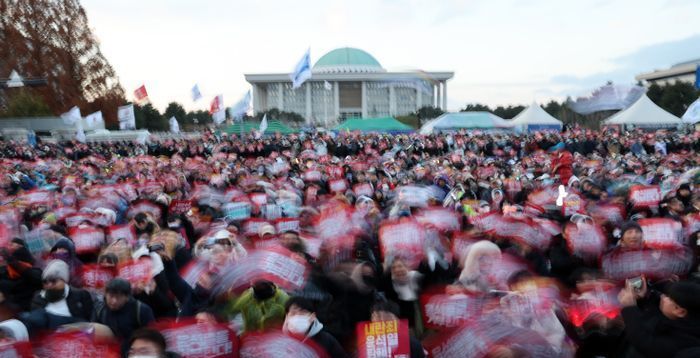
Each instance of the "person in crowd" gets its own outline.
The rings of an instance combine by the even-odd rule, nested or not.
[[[286,313],[284,323],[282,328],[285,333],[305,340],[310,339],[320,346],[329,356],[342,358],[348,356],[335,337],[324,330],[324,326],[318,319],[316,315],[316,308],[312,302],[302,297],[291,297],[286,304]]]
[[[181,356],[176,353],[167,350],[167,343],[165,337],[157,330],[149,328],[140,328],[133,332],[128,343],[128,350],[126,356],[128,358],[148,357],[167,358],[177,358]]]
[[[262,331],[270,329],[281,324],[284,319],[285,313],[285,304],[289,297],[285,292],[277,287],[274,283],[264,280],[260,280],[253,283],[252,287],[245,291],[238,297],[231,301],[230,307],[226,313],[229,317],[234,317],[240,313],[243,323],[242,327],[244,332],[251,332]]]
[[[398,305],[391,301],[377,302],[371,308],[371,322],[392,321],[399,319],[399,309]],[[412,334],[410,337],[410,358],[421,358],[426,357],[426,353],[420,342]]]
[[[27,248],[24,240],[15,237],[10,243],[9,248],[0,252],[5,265],[0,266],[0,286],[5,286],[2,290],[3,300],[3,304],[13,306],[15,310],[21,310],[25,311],[30,309],[30,305],[35,292],[41,289],[41,269],[35,266],[35,260]]]
[[[116,278],[109,281],[105,288],[105,293],[104,304],[95,309],[93,321],[104,325],[110,328],[114,336],[122,340],[127,340],[135,330],[147,326],[154,321],[154,315],[151,307],[134,298],[132,294],[132,285],[127,281],[120,278]]]
[[[34,296],[31,305],[31,311],[22,317],[32,333],[44,329],[55,329],[61,325],[79,322],[88,322],[92,319],[93,303],[90,294],[86,291],[69,285],[69,267],[63,260],[53,260],[48,263],[42,274],[43,289]]]

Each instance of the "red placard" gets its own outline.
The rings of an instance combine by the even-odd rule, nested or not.
[[[40,358],[56,358],[54,357],[69,358],[97,357],[112,358],[116,358],[120,357],[119,346],[105,343],[97,343],[90,334],[79,332],[63,332],[50,334],[39,341],[34,350],[34,354]]]
[[[432,207],[430,208],[424,209],[416,216],[416,220],[424,226],[432,226],[442,231],[458,231],[461,227],[461,216],[456,212],[448,208],[438,207]]]
[[[250,201],[259,208],[266,204],[267,204],[267,195],[264,193],[254,193],[250,194]]]
[[[94,227],[86,226],[84,227],[74,227],[69,229],[68,233],[75,246],[76,251],[78,254],[93,253],[98,252],[105,240],[104,230]]]
[[[308,170],[304,173],[303,177],[304,181],[320,181],[322,177],[322,173],[320,171],[316,170]]]
[[[661,193],[660,189],[658,185],[646,186],[639,185],[630,187],[629,196],[629,200],[635,208],[644,208],[657,207],[661,199]]]
[[[563,200],[562,212],[564,216],[571,216],[577,213],[585,213],[585,202],[578,194],[574,193],[569,193]]]
[[[324,358],[328,357],[327,353],[317,346],[312,339],[300,340],[277,331],[274,331],[262,334],[247,334],[241,340],[240,357],[270,358],[291,357],[316,358]]]
[[[243,225],[243,234],[247,236],[255,236],[259,235],[259,229],[264,225],[269,223],[268,221],[260,218],[252,218],[245,221]]]
[[[153,327],[163,334],[167,343],[168,350],[177,353],[184,358],[226,357],[237,358],[239,351],[239,343],[236,333],[226,325],[222,324],[204,323],[198,323],[193,319],[185,319],[180,321],[166,321],[157,323]]]
[[[116,225],[110,226],[107,230],[110,239],[109,244],[120,239],[126,240],[128,243],[132,244],[136,243],[136,233],[135,228],[128,224],[121,225]]]
[[[665,279],[671,277],[672,275],[683,276],[687,274],[692,266],[693,256],[691,250],[687,248],[680,247],[678,248],[669,248],[650,250],[616,250],[604,255],[601,261],[601,266],[602,270],[607,277],[614,280],[623,281],[630,278],[641,276],[654,279]]]
[[[662,248],[683,246],[684,242],[682,232],[682,224],[679,222],[672,219],[660,218],[650,218],[646,219],[639,219],[638,224],[642,227],[644,246],[652,248]]]
[[[329,178],[336,179],[340,179],[344,177],[344,171],[343,167],[337,166],[330,166],[326,168],[327,175],[328,173]]]
[[[626,216],[626,212],[624,206],[622,205],[611,203],[605,204],[598,204],[590,206],[588,210],[590,214],[596,221],[600,223],[609,224],[617,226],[623,223]]]
[[[116,275],[113,269],[103,267],[99,265],[95,264],[88,264],[83,266],[82,271],[82,278],[83,286],[88,288],[99,289],[104,288],[107,283]]]
[[[85,222],[92,222],[94,215],[91,213],[80,212],[75,214],[69,215],[65,218],[66,225],[68,228],[75,227]]]
[[[352,218],[351,220],[352,211],[349,207],[342,205],[337,205],[339,206],[323,209],[319,216],[315,218],[315,226],[318,237],[324,240],[335,238],[348,234],[353,231]]]
[[[383,223],[379,230],[379,235],[380,249],[383,257],[385,258],[389,255],[399,255],[405,258],[409,266],[416,267],[424,256],[423,241],[424,243],[424,229],[417,221],[408,220],[392,222]]]
[[[169,206],[169,210],[170,214],[178,215],[186,213],[192,208],[192,202],[189,200],[173,200]]]
[[[567,242],[567,247],[572,254],[582,258],[590,259],[600,257],[605,249],[607,244],[606,236],[598,225],[585,223],[581,223],[577,224],[569,222],[566,226],[564,232],[564,236]]]
[[[298,218],[280,218],[273,221],[277,232],[280,233],[287,231],[293,231],[300,232],[300,222]]]
[[[618,287],[608,281],[600,281],[589,284],[582,285],[584,288],[578,298],[570,301],[566,311],[570,320],[576,327],[580,327],[594,314],[601,314],[609,319],[613,319],[619,315],[620,311],[620,307],[617,299]]]
[[[0,343],[0,357],[13,358],[34,358],[32,350],[32,346],[30,342],[26,341],[8,341],[10,340]]]
[[[439,329],[455,327],[460,325],[470,319],[478,317],[484,307],[485,300],[467,292],[455,294],[439,293],[422,295],[420,299],[426,327],[434,329]]]
[[[117,272],[118,272],[117,276],[126,280],[133,284],[140,283],[147,283],[153,278],[153,266],[152,259],[148,258],[140,258],[140,259],[125,263],[119,265]]]
[[[221,284],[218,288],[221,292],[232,290],[235,292],[241,292],[249,287],[251,282],[259,280],[267,280],[273,282],[279,287],[288,291],[292,291],[300,289],[304,286],[309,270],[308,266],[305,260],[297,255],[293,255],[291,251],[279,246],[275,246],[264,250],[255,250],[242,260],[230,266],[225,271],[221,279]]]
[[[370,183],[361,183],[353,186],[353,190],[356,196],[364,195],[370,197],[372,197],[374,192]]]
[[[160,220],[162,213],[161,208],[156,204],[146,200],[141,200],[132,204],[127,213],[127,218],[133,218],[136,214],[141,213],[147,213],[151,215],[156,221]]]
[[[367,322],[358,322],[356,329],[357,336],[358,358],[375,358],[379,357],[394,358],[403,358],[411,356],[410,345],[410,339],[407,320],[395,320],[391,321]]]
[[[333,180],[329,181],[329,187],[331,192],[338,193],[344,193],[347,189],[348,186],[346,181],[343,179],[336,179],[338,180]]]

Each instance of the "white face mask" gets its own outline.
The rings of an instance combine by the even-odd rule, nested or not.
[[[304,315],[293,315],[295,316],[288,317],[285,322],[285,326],[287,331],[293,334],[298,335],[306,335],[311,325],[312,321],[310,316]]]

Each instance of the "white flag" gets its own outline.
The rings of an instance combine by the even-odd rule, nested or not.
[[[128,130],[135,129],[135,116],[134,112],[133,103],[125,106],[120,106],[118,109],[118,117],[120,130]]]
[[[104,123],[103,117],[101,111],[97,111],[85,117],[84,119],[88,129],[94,129],[94,128],[99,126]]]
[[[179,124],[175,117],[174,116],[169,119],[170,131],[173,133],[178,133],[180,132],[179,128]]]
[[[80,114],[80,110],[77,106],[73,106],[68,112],[62,114],[61,117],[63,121],[66,125],[73,126],[82,119],[81,112]]]
[[[332,86],[330,82],[326,81],[324,81],[324,85],[325,89],[329,91],[332,90]]]
[[[308,49],[304,55],[300,60],[295,67],[294,72],[290,76],[293,85],[293,89],[299,88],[307,79],[311,78],[312,72],[311,73],[310,54],[310,49]]]
[[[214,122],[216,125],[220,125],[222,123],[226,120],[225,110],[222,109],[222,110],[215,112],[212,114],[212,118]]]
[[[76,126],[77,128],[76,136],[76,140],[82,143],[85,143],[86,141],[86,137],[83,128],[82,121],[78,121]]]
[[[691,104],[685,113],[682,117],[682,121],[685,123],[696,124],[694,123],[700,122],[700,98],[699,98]]]
[[[259,127],[259,131],[262,135],[265,132],[268,127],[268,123],[267,121],[266,114],[264,115]]]
[[[7,88],[13,88],[20,87],[24,86],[23,80],[21,76],[14,70],[13,70],[10,75],[9,79],[6,83]]]
[[[192,100],[195,102],[202,98],[202,95],[198,86],[198,84],[195,84],[191,90],[191,92]]]
[[[250,109],[251,95],[250,91],[247,91],[243,98],[235,104],[229,108],[229,113],[231,118],[237,120],[243,117]]]

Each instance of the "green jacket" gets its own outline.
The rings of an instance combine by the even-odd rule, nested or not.
[[[254,298],[252,287],[244,292],[241,296],[231,302],[226,313],[231,317],[239,313],[243,316],[244,328],[245,332],[261,331],[278,322],[280,323],[284,321],[285,313],[285,304],[289,297],[285,292],[280,289],[276,289],[274,296],[264,301],[259,301]]]

